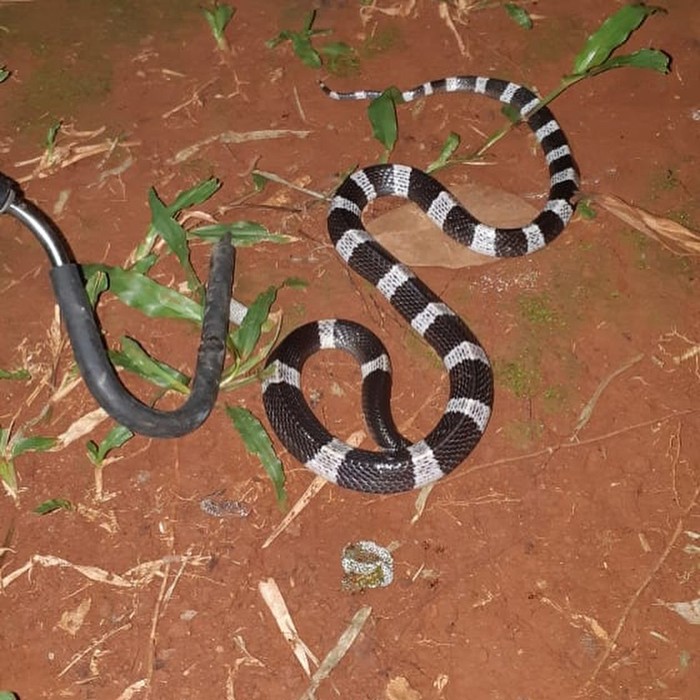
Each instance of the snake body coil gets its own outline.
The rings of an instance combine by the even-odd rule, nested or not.
[[[366,492],[389,493],[419,488],[451,472],[471,452],[482,435],[490,418],[493,396],[492,372],[486,353],[464,322],[406,267],[374,240],[361,223],[362,211],[370,201],[382,196],[398,196],[415,202],[445,233],[478,253],[500,257],[523,256],[544,247],[561,233],[574,212],[573,199],[578,189],[578,172],[564,133],[548,108],[539,106],[538,96],[526,88],[504,80],[464,75],[431,82],[401,93],[405,102],[438,92],[468,92],[482,94],[514,107],[534,133],[544,153],[550,174],[549,199],[531,224],[513,228],[496,228],[482,223],[469,213],[438,181],[414,167],[392,164],[374,165],[355,172],[346,179],[333,197],[328,216],[328,231],[338,253],[353,270],[372,283],[439,355],[449,375],[449,399],[443,416],[427,437],[411,444],[398,432],[389,409],[391,380],[389,356],[380,340],[364,326],[346,320],[323,320],[300,327],[287,337],[268,358],[268,375],[263,384],[263,401],[272,427],[288,450],[310,469],[340,486]],[[339,348],[350,352],[359,362],[362,375],[363,410],[369,430],[381,449],[377,452],[355,448],[332,436],[314,415],[301,392],[301,373],[305,360],[323,348]],[[339,93],[323,88],[334,99],[372,99],[380,92]]]

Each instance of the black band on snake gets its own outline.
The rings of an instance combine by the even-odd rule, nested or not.
[[[402,93],[405,102],[437,92],[468,92],[482,94],[515,107],[542,147],[549,168],[550,186],[547,204],[529,225],[510,229],[495,228],[479,222],[437,181],[420,170],[402,165],[376,165],[354,172],[342,184],[331,201],[327,228],[338,253],[353,270],[372,283],[440,356],[449,375],[449,399],[442,418],[425,438],[411,443],[398,432],[390,411],[391,374],[388,355],[381,341],[367,329],[351,321],[326,320],[308,324],[292,332],[271,354],[263,387],[263,402],[272,427],[290,453],[316,473],[338,485],[365,492],[390,493],[421,487],[444,476],[466,459],[484,432],[491,413],[494,383],[487,355],[465,323],[410,271],[375,241],[362,225],[361,214],[368,202],[382,196],[398,196],[415,202],[445,233],[478,253],[501,257],[523,256],[544,247],[560,234],[573,214],[578,186],[578,171],[565,136],[550,110],[541,106],[535,93],[508,81],[466,75],[431,82]],[[363,411],[368,428],[381,450],[373,451],[352,447],[329,433],[312,412],[301,391],[301,372],[305,361],[319,349],[336,347],[350,352],[361,365]],[[323,88],[334,99],[362,99],[378,97],[379,92],[339,93]]]

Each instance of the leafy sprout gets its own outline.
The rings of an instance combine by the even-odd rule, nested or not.
[[[202,13],[210,27],[213,36],[220,51],[225,52],[230,51],[230,46],[225,34],[225,30],[236,12],[235,8],[229,5],[215,3],[212,9],[203,8]]]
[[[152,188],[148,197],[152,220],[145,237],[123,267],[100,264],[83,265],[83,270],[94,299],[107,289],[123,303],[151,318],[170,318],[200,325],[203,317],[203,285],[190,261],[190,245],[193,240],[215,241],[230,233],[235,245],[249,245],[262,241],[280,243],[288,241],[287,237],[271,233],[260,225],[252,222],[217,223],[186,230],[177,219],[186,208],[203,203],[218,190],[220,182],[212,178],[180,193],[171,204],[165,203]],[[259,379],[264,363],[278,336],[282,315],[270,312],[280,288],[299,286],[300,280],[290,279],[277,286],[270,286],[259,294],[249,306],[239,326],[228,334],[227,345],[231,359],[222,374],[221,389],[228,391]],[[191,378],[163,361],[149,354],[135,338],[122,337],[119,348],[110,350],[110,356],[115,365],[140,377],[156,387],[159,396],[164,392],[173,391],[182,395],[189,395]],[[275,453],[270,438],[252,414],[240,419],[243,409],[236,414],[240,418],[233,422],[249,452],[258,456],[268,472],[274,469],[275,461],[268,456]],[[177,261],[187,281],[187,293],[165,286],[151,276],[153,269],[163,255],[172,255]],[[100,444],[90,441],[87,445],[88,457],[96,467],[101,467],[108,453],[120,447],[132,436],[123,426],[116,426]],[[284,478],[277,475],[273,481],[279,499]],[[97,470],[96,474],[98,495],[102,489]]]
[[[286,42],[290,42],[294,53],[305,65],[317,69],[324,65],[324,57],[326,66],[331,72],[339,72],[344,65],[351,69],[356,67],[357,62],[352,48],[343,42],[332,42],[315,49],[313,42],[314,37],[329,35],[333,31],[329,29],[314,29],[313,25],[316,18],[316,11],[313,10],[306,15],[303,27],[300,31],[288,30],[282,30],[273,38],[264,43],[270,50]]]
[[[530,30],[533,26],[533,21],[526,9],[525,9],[516,3],[508,2],[504,4],[504,8],[511,19],[517,23],[521,27]]]
[[[665,52],[654,49],[641,49],[628,54],[613,55],[643,23],[647,17],[660,12],[664,12],[663,8],[633,2],[623,7],[605,20],[598,30],[589,36],[583,48],[574,59],[571,72],[561,79],[560,85],[540,100],[537,106],[529,114],[550,103],[574,84],[613,69],[624,67],[633,67],[656,71],[665,74],[669,72],[670,58]],[[397,103],[394,92],[397,88],[390,88],[372,102],[368,109],[369,119],[375,136],[386,149],[385,160],[393,148],[398,130],[395,107]],[[441,154],[428,168],[433,171],[449,165],[479,160],[491,147],[508,133],[522,118],[509,105],[505,105],[502,111],[509,120],[509,124],[490,135],[479,149],[465,157],[452,157],[458,145],[457,134],[450,134],[442,148]],[[507,3],[506,10],[514,14],[515,8],[507,8],[513,3]],[[392,99],[393,110],[385,103]]]
[[[55,438],[35,436],[25,437],[20,429],[12,434],[12,427],[6,428],[0,427],[0,478],[7,493],[13,500],[18,501],[19,486],[14,461],[23,454],[29,452],[42,452],[50,449],[57,443]]]

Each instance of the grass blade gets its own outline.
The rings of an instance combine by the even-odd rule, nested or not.
[[[10,442],[10,455],[13,459],[29,451],[40,452],[44,452],[49,450],[56,444],[56,438],[35,436],[24,438],[19,435]]]
[[[70,511],[73,510],[73,504],[67,499],[55,498],[43,502],[33,509],[34,514],[45,515],[60,510],[66,510]],[[2,700],[2,696],[0,694],[0,700]]]
[[[267,320],[271,306],[274,302],[277,294],[277,287],[271,286],[266,290],[258,295],[250,307],[239,328],[231,334],[231,338],[241,360],[247,359],[255,347],[260,337],[263,324]]]
[[[0,369],[0,379],[17,380],[31,379],[31,375],[29,371],[25,369],[22,369],[11,371]]]
[[[226,411],[234,426],[242,438],[248,453],[258,458],[273,484],[277,501],[282,506],[286,500],[286,492],[284,488],[285,478],[282,464],[276,455],[270,439],[265,429],[258,419],[249,410],[239,407],[231,407],[227,406]]]
[[[98,271],[103,271],[108,275],[110,283],[109,289],[124,303],[152,318],[168,318],[181,319],[201,324],[203,311],[201,305],[180,293],[158,283],[142,274],[131,270],[99,264],[90,264],[81,266],[88,277]]]
[[[128,337],[120,338],[121,350],[115,351],[110,351],[110,357],[115,364],[137,375],[159,387],[187,395],[189,391],[188,387],[190,380],[187,376],[163,362],[156,360],[145,351],[138,342]]]
[[[218,241],[227,233],[231,234],[232,244],[236,247],[250,246],[261,242],[282,243],[287,243],[293,240],[290,236],[270,233],[264,226],[254,222],[244,221],[238,221],[232,223],[214,224],[197,227],[189,231],[187,235],[207,241]]]
[[[211,198],[221,186],[221,181],[213,177],[199,183],[193,187],[178,194],[173,202],[169,205],[165,205],[169,215],[174,217],[184,209],[199,205]]]
[[[169,213],[167,208],[158,197],[154,188],[150,188],[148,196],[152,219],[151,225],[162,237],[170,249],[176,256],[186,276],[189,287],[191,291],[201,292],[202,286],[190,262],[186,231]]]
[[[95,466],[100,467],[109,453],[113,450],[121,447],[129,440],[134,437],[134,433],[127,428],[121,425],[117,425],[111,429],[103,440],[99,444],[91,440],[86,445],[88,457]]]
[[[461,139],[457,133],[451,131],[444,143],[438,158],[429,165],[425,170],[430,173],[438,169],[445,167],[454,153],[460,145]]]

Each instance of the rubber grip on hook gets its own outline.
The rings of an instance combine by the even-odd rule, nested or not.
[[[183,436],[197,429],[208,417],[216,401],[224,362],[235,257],[235,250],[231,244],[230,236],[226,235],[216,245],[212,253],[205,302],[201,336],[194,377],[190,385],[191,391],[184,404],[172,411],[159,410],[146,405],[130,393],[122,383],[109,359],[104,341],[86,293],[79,266],[71,264],[53,268],[50,272],[54,292],[66,325],[76,361],[87,387],[101,407],[118,422],[136,433],[152,437],[166,438]]]

